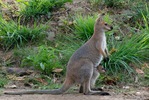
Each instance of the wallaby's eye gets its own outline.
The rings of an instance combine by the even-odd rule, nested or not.
[[[109,24],[105,23],[106,26]]]

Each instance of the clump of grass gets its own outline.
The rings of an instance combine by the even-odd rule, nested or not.
[[[111,52],[110,58],[109,62],[105,63],[106,68],[108,69],[111,74],[112,72],[112,74],[117,76],[119,72],[120,73],[124,73],[128,75],[129,77],[132,73],[134,74],[135,72],[131,66],[130,65],[132,62],[136,67],[140,67],[143,62],[144,61],[148,61],[149,59],[149,34],[145,33],[140,33],[142,34],[135,34],[131,37],[125,37],[122,42],[118,41],[118,42],[113,39],[111,39],[109,40],[109,44]]]
[[[104,5],[108,6],[107,7],[120,8],[124,7],[124,6],[126,2],[125,0],[104,0]]]
[[[86,40],[90,38],[94,32],[94,27],[95,21],[98,16],[98,14],[96,14],[92,16],[83,16],[79,15],[75,18],[75,22],[76,22],[74,26],[75,28],[75,32],[74,33],[78,35],[79,38]],[[107,13],[104,18],[105,22],[106,22],[110,24],[111,24],[112,20],[111,20],[109,15]]]
[[[83,39],[89,39],[93,33],[94,31],[94,24],[97,17],[98,16],[82,16],[80,15],[76,17],[75,20],[76,22],[74,26],[75,28],[75,32],[74,33],[78,35],[78,37],[82,38]]]
[[[0,74],[0,88],[4,87],[8,82],[7,78],[1,73]]]
[[[45,15],[49,13],[54,9],[62,6],[63,4],[64,6],[64,3],[73,1],[71,0],[29,0],[28,2],[24,1],[25,2],[21,1],[22,2],[26,5],[24,9],[21,9],[23,10],[19,13],[22,15],[26,17],[27,18],[34,17],[38,17],[40,15]]]
[[[37,26],[36,23],[32,28],[28,26],[23,26],[18,23],[16,23],[13,21],[8,21],[10,22],[3,20],[5,19],[0,18],[0,43],[1,41],[0,45],[5,49],[10,49],[10,48],[15,46],[19,47],[23,45],[25,43],[27,43],[35,41],[38,39],[43,37],[44,36],[43,32],[46,30],[46,26],[44,25]]]
[[[54,48],[45,46],[41,46],[36,49],[38,50],[34,50],[32,54],[28,54],[28,55],[22,58],[24,59],[20,62],[23,63],[20,65],[25,66],[33,66],[34,68],[39,70],[45,74],[48,74],[52,72],[54,68],[61,68],[61,65],[59,61],[58,57],[56,53],[56,50]]]
[[[130,20],[133,24],[137,25],[136,24],[143,26],[144,25],[143,18],[144,15],[147,19],[149,15],[149,2],[148,2],[145,0],[140,0],[142,1],[138,0],[135,2],[132,0],[130,0],[129,6],[130,5],[134,5],[129,7],[131,8],[129,8],[132,13],[127,15],[131,16]]]
[[[97,6],[102,3],[102,0],[89,0],[89,1],[93,6]]]

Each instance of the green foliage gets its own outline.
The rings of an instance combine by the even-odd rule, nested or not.
[[[58,35],[56,41],[56,45],[57,47],[60,51],[59,52],[61,56],[61,57],[60,61],[63,66],[65,66],[66,66],[70,58],[75,51],[76,50],[85,42],[75,36],[75,34],[67,34],[66,36],[64,35]],[[65,68],[67,67],[63,67]]]
[[[2,74],[0,72],[0,88],[4,87],[4,84],[5,86],[8,82],[7,78]]]
[[[108,7],[120,8],[124,7],[124,6],[126,2],[125,0],[104,0],[104,4]]]
[[[112,72],[112,74],[117,75],[119,73],[124,73],[122,72],[129,73],[126,75],[130,75],[134,72],[131,66],[130,67],[130,63],[133,63],[135,66],[140,67],[140,65],[141,65],[143,61],[148,61],[149,59],[149,34],[147,33],[143,33],[141,34],[135,34],[131,37],[125,37],[122,42],[118,41],[117,41],[112,38],[109,39],[109,44],[108,42],[110,49],[111,47],[111,52],[110,59],[108,63],[105,63],[105,65],[109,71],[110,72]]]
[[[90,38],[94,32],[94,27],[95,21],[98,16],[96,13],[95,15],[91,16],[83,16],[79,15],[75,18],[75,22],[76,22],[74,26],[75,28],[75,32],[74,33],[78,35],[79,38],[84,39],[86,40]],[[107,13],[104,17],[104,21],[108,23],[109,24],[113,23],[112,22],[112,20],[111,20],[109,15]]]
[[[19,1],[17,2],[21,2],[25,4],[26,5],[24,9],[22,9],[21,14],[22,15],[28,18],[29,17],[38,17],[40,15],[44,15],[49,13],[55,8],[62,7],[60,6],[64,5],[64,3],[73,1],[71,0],[29,0],[28,2],[24,1],[17,0]]]
[[[102,4],[102,0],[89,0],[89,2],[94,6],[98,6],[101,2]]]
[[[61,66],[59,62],[58,57],[56,55],[56,50],[53,48],[51,47],[41,46],[37,48],[37,51],[25,57],[24,58],[22,61],[22,66],[33,66],[34,68],[39,70],[46,74],[47,74],[51,73],[54,68],[60,68]]]
[[[18,23],[16,23],[13,21],[8,21],[10,22],[3,20],[5,19],[0,18],[0,43],[1,41],[0,45],[4,47],[3,48],[7,49],[11,49],[10,48],[15,46],[19,47],[23,45],[25,43],[29,43],[27,42],[31,41],[29,42],[34,41],[44,36],[44,34],[43,33],[46,28],[44,25],[39,25],[41,26],[34,25],[32,28],[28,26],[23,26]]]
[[[74,26],[75,28],[75,32],[74,33],[78,35],[80,38],[85,39],[89,39],[93,33],[94,31],[94,24],[97,17],[97,15],[95,16],[82,16],[80,15],[76,17],[75,20],[76,22]]]
[[[128,15],[132,17],[131,19],[131,23],[132,22],[136,24],[136,23],[139,24],[137,23],[141,24],[142,27],[144,24],[143,20],[143,16],[145,16],[148,20],[149,12],[149,2],[145,0],[140,0],[142,1],[138,0],[136,0],[134,3],[134,0],[130,0],[129,4],[130,6],[129,10],[130,9],[132,12],[132,13]]]

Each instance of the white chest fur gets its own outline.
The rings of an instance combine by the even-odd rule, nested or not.
[[[104,52],[107,47],[106,38],[105,34],[104,33],[100,41],[101,42],[100,45],[97,45],[102,47],[100,47]],[[97,67],[101,62],[103,58],[102,54],[99,54],[99,59],[98,57],[96,64],[95,62],[95,67]]]

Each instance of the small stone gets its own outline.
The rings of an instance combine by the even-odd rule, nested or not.
[[[123,86],[123,89],[129,89],[131,87],[127,86]]]
[[[141,92],[136,92],[136,95],[139,95],[137,96],[141,95]]]

